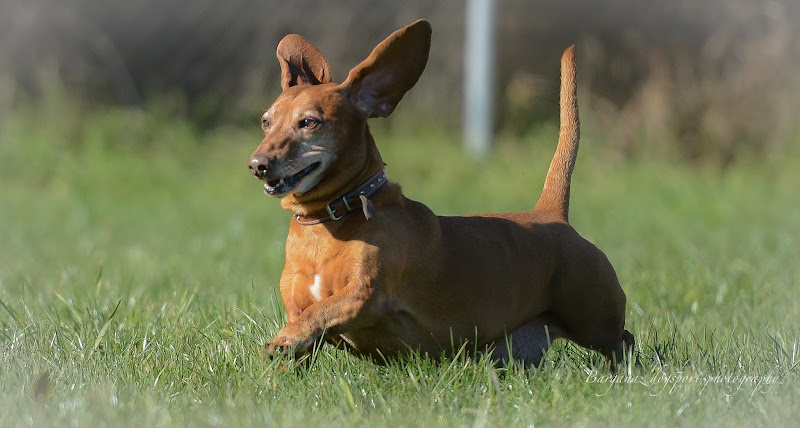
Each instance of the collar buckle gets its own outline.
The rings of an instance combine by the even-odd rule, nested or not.
[[[349,210],[341,215],[337,217],[334,207],[333,209],[329,203],[327,206],[326,204],[326,210],[331,220],[336,221],[340,220],[346,215]],[[345,205],[347,206],[346,200],[344,197],[343,200],[345,200]]]

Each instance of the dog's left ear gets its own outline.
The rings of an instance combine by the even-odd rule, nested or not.
[[[379,44],[365,60],[350,71],[348,77],[342,84],[356,107],[365,117],[386,117],[393,111],[406,92],[415,85],[422,73],[428,60],[432,30],[428,21],[421,19],[401,29],[396,31]]]
[[[327,61],[319,50],[303,37],[296,34],[289,34],[279,42],[276,53],[281,67],[281,86],[284,91],[295,85],[313,85],[331,82],[332,78],[330,68]]]

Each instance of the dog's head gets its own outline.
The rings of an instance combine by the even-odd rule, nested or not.
[[[288,35],[278,44],[277,55],[281,68],[281,84],[283,91],[262,117],[263,139],[248,161],[248,166],[253,175],[264,181],[265,194],[281,198],[288,197],[315,200],[333,196],[365,168],[369,158],[370,145],[375,145],[366,127],[366,119],[373,117],[386,117],[391,113],[407,91],[415,85],[426,65],[430,46],[431,28],[427,21],[419,20],[395,32],[378,45],[366,59],[350,71],[346,80],[340,84],[332,83],[330,68],[325,58],[310,42],[298,35]]]

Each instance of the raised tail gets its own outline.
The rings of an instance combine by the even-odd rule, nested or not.
[[[560,110],[560,130],[557,148],[549,168],[542,193],[533,211],[556,213],[567,222],[568,218],[571,176],[576,160],[580,136],[577,97],[576,68],[574,45],[566,49],[562,56],[561,63]]]

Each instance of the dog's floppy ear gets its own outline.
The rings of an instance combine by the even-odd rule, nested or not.
[[[327,61],[319,50],[303,37],[296,34],[289,34],[279,42],[276,53],[281,69],[281,86],[284,91],[295,85],[313,85],[331,82],[331,72]]]
[[[392,112],[407,91],[414,86],[424,70],[428,59],[432,30],[428,21],[420,19],[404,28],[396,31],[379,44],[365,60],[352,69],[342,86],[346,89],[354,105],[366,117],[386,117]]]

